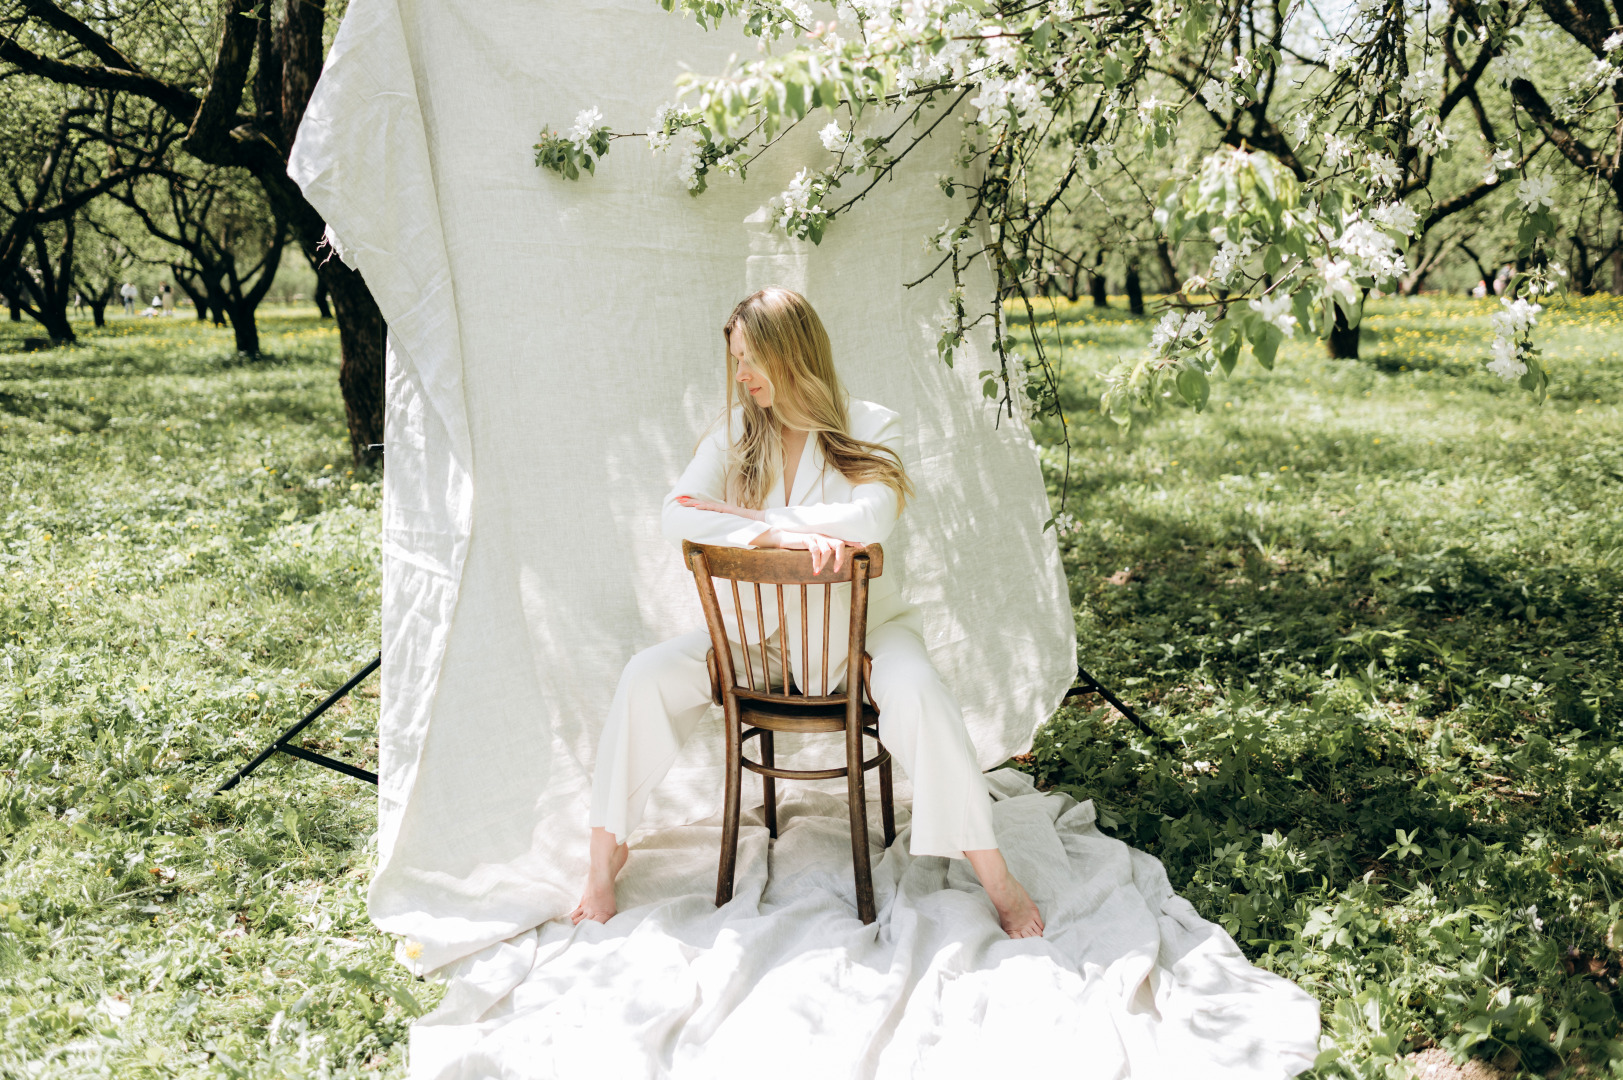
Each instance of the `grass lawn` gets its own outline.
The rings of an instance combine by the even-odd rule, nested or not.
[[[1103,371],[1148,340],[1151,321],[1065,305],[1039,332],[1065,346],[1074,528],[1062,538],[1084,663],[1139,706],[1168,742],[1159,747],[1103,708],[1062,709],[1025,763],[1043,783],[1096,799],[1108,830],[1164,859],[1175,886],[1261,964],[1297,980],[1323,1001],[1328,1048],[1318,1074],[1387,1077],[1389,1065],[1467,1053],[1531,1075],[1623,1075],[1618,979],[1623,927],[1623,762],[1617,684],[1623,676],[1623,302],[1594,298],[1547,313],[1541,335],[1553,380],[1545,406],[1482,372],[1489,303],[1385,301],[1367,321],[1363,361],[1330,361],[1308,345],[1285,348],[1272,374],[1246,360],[1201,415],[1174,406],[1123,431],[1096,412]],[[330,326],[297,309],[262,320],[269,361],[236,362],[229,334],[189,321],[117,320],[76,349],[16,353],[27,326],[0,323],[0,876],[0,1077],[402,1075],[406,1026],[440,991],[406,976],[364,916],[374,816],[369,787],[282,757],[225,797],[209,794],[254,749],[377,652],[378,478],[350,473]],[[311,731],[317,747],[369,767],[375,762],[375,681]],[[1045,469],[1057,485],[1063,459],[1045,426]]]

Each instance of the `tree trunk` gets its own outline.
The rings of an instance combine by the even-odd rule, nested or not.
[[[1129,311],[1135,315],[1143,315],[1145,311],[1143,294],[1141,284],[1139,267],[1137,261],[1129,261],[1125,273],[1125,291],[1128,299]]]
[[[93,297],[89,302],[92,313],[94,327],[101,328],[106,326],[105,315],[109,300],[105,298]]]
[[[15,292],[7,292],[6,299],[9,310],[9,319],[13,322],[22,322],[22,310],[20,300],[18,296]]]
[[[1099,272],[1090,272],[1089,277],[1090,292],[1094,308],[1108,308],[1107,284],[1103,274]]]
[[[325,280],[318,275],[313,297],[314,302],[318,309],[320,319],[331,319],[333,315],[328,301],[329,291]]]
[[[1338,304],[1334,312],[1334,321],[1327,342],[1328,355],[1332,358],[1341,359],[1357,359],[1359,355],[1360,333],[1361,327],[1351,327]]]
[[[1611,291],[1613,295],[1623,295],[1623,238],[1620,238],[1620,246],[1611,253],[1612,268]]]
[[[382,465],[385,352],[386,326],[377,305],[360,274],[334,258],[325,262],[320,272],[327,285],[340,336],[341,362],[339,377],[354,460],[358,466]]]
[[[207,322],[209,315],[209,304],[205,294],[201,291],[193,287],[183,275],[177,272],[173,275],[175,283],[193,303],[195,315],[198,321]]]
[[[228,310],[228,317],[234,332],[236,351],[239,355],[258,358],[260,351],[255,309],[255,305],[245,300],[233,303]]]
[[[1165,238],[1161,238],[1156,241],[1157,257],[1167,280],[1166,293],[1176,292],[1180,289],[1182,282],[1175,265],[1172,259],[1169,246]]]

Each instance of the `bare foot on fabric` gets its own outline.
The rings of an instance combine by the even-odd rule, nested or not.
[[[1044,924],[1039,910],[1022,885],[1008,870],[1006,862],[997,848],[964,852],[997,911],[1002,929],[1010,938],[1041,937],[1044,929]]]
[[[570,914],[571,923],[578,925],[583,919],[606,923],[616,912],[615,879],[627,861],[629,850],[626,844],[615,844],[613,835],[604,828],[593,828],[590,845],[590,863],[586,883],[580,903]]]

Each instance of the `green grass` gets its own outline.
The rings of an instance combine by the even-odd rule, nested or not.
[[[20,326],[0,324],[0,742],[0,1076],[316,1076],[325,1059],[335,1075],[401,1069],[411,998],[429,988],[405,977],[364,914],[375,817],[368,788],[282,757],[223,798],[209,793],[278,729],[376,652],[378,637],[378,478],[350,475],[332,328],[303,313],[262,320],[269,360],[237,362],[229,334],[190,322],[116,321],[80,348],[19,355]],[[311,744],[364,765],[375,763],[376,681],[312,730]]]
[[[1150,321],[1068,307],[1044,334],[1065,336],[1075,527],[1063,539],[1083,659],[1173,742],[1160,748],[1102,709],[1062,709],[1026,763],[1043,783],[1096,799],[1110,831],[1164,859],[1176,888],[1232,932],[1255,961],[1296,980],[1322,1000],[1331,1049],[1319,1074],[1382,1077],[1401,1055],[1433,1044],[1544,1074],[1563,1063],[1616,1074],[1623,902],[1623,759],[1616,688],[1623,671],[1623,451],[1617,439],[1623,371],[1623,303],[1590,299],[1547,314],[1541,336],[1553,376],[1544,407],[1479,370],[1488,304],[1386,301],[1369,320],[1364,361],[1330,361],[1306,344],[1285,349],[1271,374],[1245,360],[1202,415],[1174,406],[1123,431],[1096,412],[1103,371],[1148,340]],[[440,990],[406,977],[364,915],[374,818],[370,788],[283,758],[223,798],[209,794],[248,754],[377,651],[378,478],[350,475],[330,326],[294,310],[263,320],[268,361],[235,361],[229,334],[188,322],[117,321],[77,349],[16,353],[26,327],[0,323],[0,904],[0,1077],[401,1075],[406,1025]],[[366,765],[375,763],[375,682],[310,733],[316,746]],[[1044,466],[1056,484],[1062,456],[1049,445]]]
[[[1202,414],[1171,407],[1123,432],[1096,412],[1102,377],[1127,344],[1142,348],[1153,320],[1063,305],[1044,340],[1063,337],[1073,440],[1071,510],[1078,523],[1062,540],[1083,660],[1098,677],[1132,699],[1174,746],[1163,750],[1102,708],[1065,710],[1041,733],[1028,765],[1043,784],[1095,799],[1114,834],[1163,858],[1176,888],[1232,933],[1258,963],[1298,981],[1323,1001],[1329,1042],[1321,1073],[1378,1077],[1403,1054],[1434,1045],[1537,1075],[1623,1075],[1619,949],[1623,947],[1623,705],[1623,445],[1619,441],[1623,375],[1623,302],[1576,299],[1546,316],[1541,340],[1553,374],[1546,405],[1482,372],[1490,302],[1393,300],[1374,306],[1359,361],[1329,360],[1315,343],[1284,350],[1273,373],[1245,359]],[[1057,491],[1062,456],[1050,445],[1044,460]]]

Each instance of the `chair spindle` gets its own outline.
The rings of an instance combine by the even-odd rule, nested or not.
[[[743,616],[737,580],[730,580],[736,612],[737,622],[741,636],[744,635],[745,622]],[[748,649],[747,644],[743,650],[745,671],[748,685],[751,690],[755,689],[751,660]],[[736,668],[734,674],[734,686],[738,685]]]

